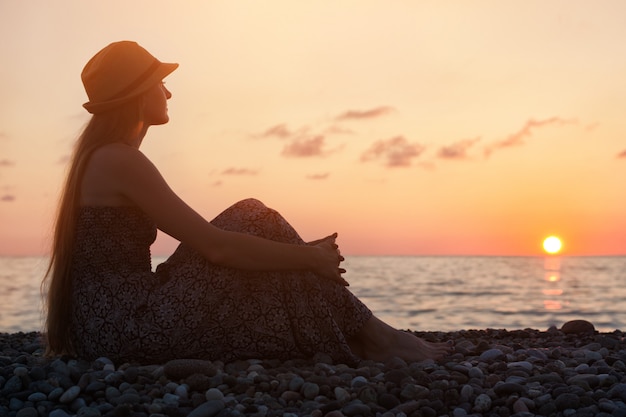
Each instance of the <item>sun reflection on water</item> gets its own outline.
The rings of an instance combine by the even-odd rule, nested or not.
[[[545,310],[563,310],[564,304],[561,298],[564,292],[561,286],[561,261],[560,257],[555,257],[552,256],[544,258],[544,287],[541,291],[544,296],[543,304]]]

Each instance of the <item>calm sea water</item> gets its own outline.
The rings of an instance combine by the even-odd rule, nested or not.
[[[377,257],[353,256],[347,258],[344,264],[347,270],[345,277],[351,284],[350,289],[372,309],[376,315],[393,326],[404,329],[440,331],[494,328],[518,329],[529,328],[544,330],[551,325],[559,326],[566,321],[581,318],[591,321],[599,331],[626,330],[626,257]],[[41,329],[41,307],[40,284],[46,265],[46,258],[0,257],[0,332],[32,331]],[[154,258],[153,265],[160,263],[163,258]]]

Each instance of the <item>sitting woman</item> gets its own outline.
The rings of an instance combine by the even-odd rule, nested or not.
[[[241,201],[208,222],[172,191],[157,169],[138,149],[150,126],[168,123],[167,101],[172,95],[161,81],[179,65],[159,61],[135,42],[123,41],[107,45],[88,62],[81,75],[89,100],[84,106],[93,115],[76,144],[59,209],[47,282],[47,318],[45,332],[49,354],[69,354],[92,360],[103,355],[119,362],[157,363],[176,358],[194,358],[228,361],[247,358],[308,358],[321,351],[338,362],[355,363],[360,358],[382,361],[395,356],[411,361],[442,358],[450,349],[446,343],[429,343],[409,333],[397,330],[373,316],[370,310],[346,289],[336,233],[307,245],[293,228],[275,211],[252,199]],[[157,228],[179,240],[181,244],[169,259],[152,271],[150,248],[156,237]]]

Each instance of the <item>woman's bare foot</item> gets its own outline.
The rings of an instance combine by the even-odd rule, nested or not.
[[[394,357],[398,357],[408,362],[417,362],[431,359],[438,360],[444,357],[453,350],[452,345],[447,343],[435,343],[429,342],[417,337],[410,333],[395,329],[380,320],[373,315],[372,318],[365,324],[360,332],[348,341],[351,348],[356,355],[364,359],[369,359],[381,362],[384,362]]]

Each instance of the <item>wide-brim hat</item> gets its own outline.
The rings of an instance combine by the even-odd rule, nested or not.
[[[91,113],[100,113],[108,111],[144,93],[178,67],[178,63],[164,63],[160,61],[135,42],[129,41],[122,41],[109,44],[95,55],[85,66],[81,74],[81,78],[89,100],[82,105]]]

